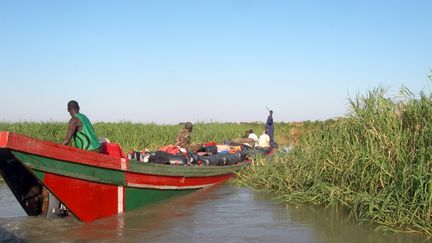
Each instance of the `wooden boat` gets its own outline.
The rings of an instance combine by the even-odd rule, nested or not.
[[[147,163],[119,158],[114,158],[107,155],[83,150],[72,147],[32,138],[11,132],[3,131],[0,135],[0,172],[16,198],[28,215],[33,216],[46,214],[46,202],[45,195],[49,192],[57,198],[79,220],[86,222],[129,211],[147,204],[170,197],[183,194],[224,182],[230,178],[249,162],[226,166],[185,166],[167,165]]]

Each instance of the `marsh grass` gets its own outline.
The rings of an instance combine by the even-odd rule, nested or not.
[[[305,203],[330,206],[342,206],[350,209],[351,215],[361,221],[378,223],[382,229],[400,231],[421,232],[432,236],[432,122],[432,95],[421,92],[417,97],[407,89],[403,88],[398,97],[388,99],[385,88],[378,88],[363,96],[359,96],[349,100],[350,110],[345,118],[333,121],[323,122],[320,127],[302,137],[293,153],[277,155],[271,158],[260,158],[255,160],[252,166],[241,174],[237,183],[257,189],[276,192],[280,200],[301,204]]]
[[[109,123],[99,122],[93,124],[98,137],[106,137],[112,142],[119,143],[124,151],[148,149],[155,150],[165,145],[174,144],[178,133],[183,126],[181,125],[166,125],[148,124],[127,122],[115,123]],[[262,134],[265,125],[261,123],[196,123],[192,135],[192,143],[202,143],[212,141],[221,143],[227,141],[240,137],[247,129],[253,129],[258,135]],[[32,137],[54,142],[61,143],[65,136],[67,129],[67,122],[0,122],[0,131],[10,131],[15,132]],[[287,135],[290,128],[290,123],[275,123],[276,137],[277,142],[283,144],[288,144]]]

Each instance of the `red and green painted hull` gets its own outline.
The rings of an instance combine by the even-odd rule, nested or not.
[[[170,197],[187,193],[202,188],[211,186],[226,181],[248,163],[229,166],[209,166],[205,167],[165,165],[147,163],[110,157],[106,155],[82,150],[71,147],[31,138],[10,132],[0,132],[0,172],[20,203],[29,215],[36,215],[41,214],[37,200],[29,201],[42,193],[42,187],[54,194],[78,219],[86,222],[128,211],[144,205]]]

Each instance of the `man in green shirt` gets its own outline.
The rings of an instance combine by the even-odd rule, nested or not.
[[[72,118],[69,121],[68,130],[65,138],[62,144],[66,145],[70,144],[72,138],[74,141],[75,147],[87,150],[96,152],[100,152],[101,146],[95,133],[92,125],[89,119],[83,114],[79,113],[80,108],[77,101],[72,100],[67,103],[67,109],[70,114]]]
[[[72,139],[74,140],[74,145],[78,148],[95,152],[101,152],[101,146],[95,133],[91,123],[89,119],[83,114],[79,113],[80,108],[77,101],[72,100],[67,103],[67,110],[70,114],[72,118],[69,121],[68,130],[65,138],[61,144],[69,145]],[[51,213],[47,213],[47,218],[64,215],[63,214],[67,215],[67,210],[62,203],[59,208],[59,201],[50,191],[49,194],[48,212],[53,212]]]

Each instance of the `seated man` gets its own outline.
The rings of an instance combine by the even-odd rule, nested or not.
[[[176,139],[176,143],[175,145],[181,148],[185,149],[189,149],[191,142],[191,133],[193,129],[193,126],[191,122],[186,122],[184,128],[181,130],[180,131]]]
[[[265,151],[266,153],[270,151],[270,141],[269,130],[266,129],[263,134],[259,137],[258,142],[257,149]]]
[[[250,144],[254,147],[255,147],[259,144],[258,143],[259,140],[256,134],[254,133],[252,129],[248,130],[248,138],[251,139],[252,139],[253,143],[254,144]]]
[[[100,152],[101,146],[95,133],[92,125],[89,119],[83,114],[79,112],[80,108],[77,101],[72,100],[67,103],[67,109],[70,114],[71,118],[69,121],[68,130],[65,138],[62,144],[69,145],[73,138],[75,147],[82,149],[96,152]]]
[[[237,138],[232,140],[232,141],[234,145],[238,145],[245,144],[251,147],[253,147],[257,146],[258,141],[258,137],[257,136],[253,131],[252,129],[246,131],[244,136],[241,137],[243,138]]]

